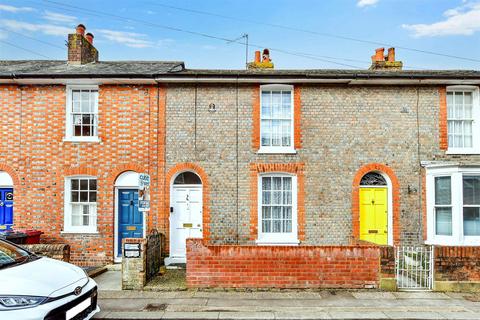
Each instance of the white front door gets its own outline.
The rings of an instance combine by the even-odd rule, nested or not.
[[[173,186],[172,199],[171,203],[173,210],[170,214],[170,259],[174,258],[175,262],[185,262],[186,252],[186,238],[203,238],[202,215],[202,185],[188,186],[183,185],[181,186]]]

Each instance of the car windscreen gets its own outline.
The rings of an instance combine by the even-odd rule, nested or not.
[[[4,241],[0,241],[0,269],[5,267],[14,265],[20,263],[22,263],[29,260],[30,253],[16,246]]]

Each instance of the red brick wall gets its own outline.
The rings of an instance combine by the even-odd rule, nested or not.
[[[114,240],[114,183],[119,174],[128,170],[149,172],[152,182],[151,190],[152,194],[151,212],[148,216],[148,230],[154,227],[161,228],[157,212],[164,208],[163,199],[163,188],[158,187],[159,182],[164,182],[164,143],[165,123],[163,118],[165,106],[165,89],[146,85],[104,85],[99,88],[99,131],[100,143],[76,143],[63,141],[65,131],[66,87],[61,85],[33,86],[1,85],[0,90],[0,102],[6,112],[0,113],[0,124],[3,141],[0,145],[0,170],[8,171],[14,180],[14,222],[16,228],[29,228],[40,229],[45,233],[42,237],[43,241],[50,243],[67,243],[71,245],[71,261],[83,265],[97,265],[113,261]],[[75,174],[92,174],[98,178],[97,234],[63,234],[64,212],[64,177]]]
[[[440,87],[439,90],[439,100],[440,98],[439,107],[439,132],[440,150],[447,150],[448,148],[448,143],[447,120],[447,108],[446,87]]]
[[[459,247],[439,246],[435,248],[435,279],[439,281],[480,281],[480,247]]]
[[[200,239],[188,239],[187,244],[187,283],[190,288],[207,287],[213,287],[300,288],[361,288],[377,286],[379,277],[380,248],[375,246],[246,246],[224,245],[207,245]]]

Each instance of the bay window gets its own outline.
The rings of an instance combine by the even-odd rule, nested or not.
[[[427,168],[427,242],[432,244],[449,245],[480,245],[480,168],[464,167],[439,167],[435,168]]]

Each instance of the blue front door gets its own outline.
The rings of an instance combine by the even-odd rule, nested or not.
[[[0,188],[0,230],[8,230],[12,228],[13,222],[13,188]]]
[[[138,190],[132,189],[118,189],[118,200],[119,198],[118,209],[118,256],[122,256],[122,238],[143,238],[143,213],[138,210]]]

